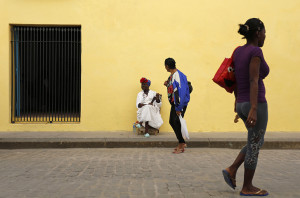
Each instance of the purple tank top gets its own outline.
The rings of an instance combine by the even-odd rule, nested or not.
[[[256,102],[262,103],[267,102],[265,96],[265,87],[263,81],[263,80],[269,73],[269,67],[266,62],[263,55],[262,51],[260,47],[256,47],[252,45],[248,44],[245,45],[240,47],[235,51],[233,59],[235,68],[235,73],[237,85],[237,101],[238,103],[245,102],[250,102],[250,91],[249,72],[249,68],[250,62],[252,57],[258,57],[261,59],[259,75],[258,86],[258,101]]]

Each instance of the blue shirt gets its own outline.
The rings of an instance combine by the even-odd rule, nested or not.
[[[168,98],[170,103],[175,105],[175,110],[178,111],[182,111],[183,107],[187,106],[187,105],[190,100],[189,86],[188,85],[187,78],[181,71],[177,69],[177,71],[173,74],[171,74],[169,78],[167,83],[168,93]]]

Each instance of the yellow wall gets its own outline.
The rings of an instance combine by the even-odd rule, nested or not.
[[[136,110],[135,105],[136,95],[140,90],[139,77],[146,77],[152,80],[151,89],[163,94],[162,116],[165,123],[161,129],[163,131],[171,131],[168,121],[170,107],[167,100],[166,90],[163,83],[169,75],[164,68],[164,59],[171,56],[176,60],[178,68],[186,74],[193,85],[194,91],[191,95],[191,101],[186,114],[186,118],[189,130],[194,132],[205,131],[244,131],[243,123],[233,124],[233,95],[228,94],[212,82],[212,77],[225,56],[230,56],[232,51],[237,45],[241,45],[245,42],[237,32],[239,23],[243,23],[249,18],[258,17],[265,23],[267,35],[263,50],[266,60],[270,67],[270,74],[265,81],[269,106],[269,131],[300,131],[299,119],[300,115],[300,89],[299,76],[300,58],[299,54],[300,46],[300,1],[296,0],[283,1],[279,0],[268,1],[264,0],[245,1],[241,0],[159,0],[16,0],[0,0],[0,94],[0,131],[121,131],[132,131],[132,124],[136,119]],[[10,124],[10,96],[11,82],[10,71],[9,24],[82,24],[82,115],[80,124]]]

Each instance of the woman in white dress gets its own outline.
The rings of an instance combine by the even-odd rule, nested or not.
[[[138,108],[137,115],[137,119],[140,123],[142,125],[145,127],[145,132],[147,135],[149,128],[149,126],[154,128],[158,130],[163,123],[163,121],[160,114],[160,108],[162,104],[160,98],[160,94],[153,91],[149,89],[151,82],[151,81],[145,78],[141,78],[140,80],[142,91],[138,93],[136,103],[136,107]]]

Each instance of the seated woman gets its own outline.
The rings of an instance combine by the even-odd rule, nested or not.
[[[139,121],[141,125],[145,127],[145,134],[147,134],[149,129],[149,126],[154,128],[158,130],[163,123],[163,121],[160,114],[160,109],[161,105],[160,94],[155,92],[155,91],[150,90],[149,87],[151,83],[151,81],[145,78],[141,78],[140,80],[142,91],[138,93],[136,103],[136,107],[138,108],[137,115],[137,120]]]

